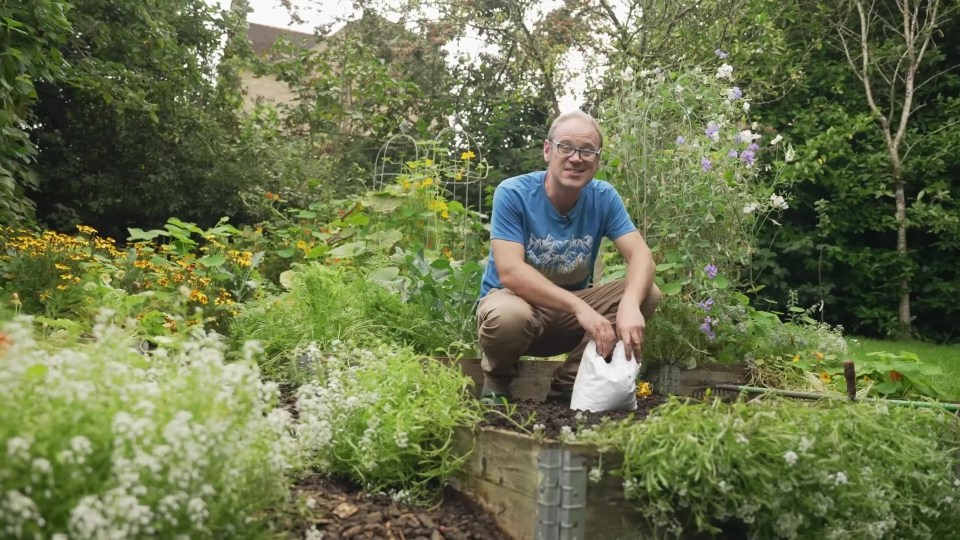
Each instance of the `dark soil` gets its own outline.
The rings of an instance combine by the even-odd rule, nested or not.
[[[604,417],[613,420],[633,419],[640,421],[646,418],[652,409],[664,403],[667,399],[656,394],[637,399],[638,406],[636,411],[617,411],[598,413],[573,411],[567,405],[549,404],[534,400],[519,400],[511,404],[513,411],[509,418],[500,414],[488,413],[482,425],[518,432],[532,431],[534,424],[541,424],[545,427],[543,433],[547,438],[558,439],[562,427],[568,426],[574,434],[578,428],[599,424]],[[579,413],[581,420],[576,419]],[[505,412],[511,409],[505,407]]]
[[[385,495],[368,494],[344,482],[315,475],[304,479],[294,489],[294,494],[306,500],[311,498],[314,502],[307,515],[301,515],[293,533],[301,539],[312,529],[321,534],[316,536],[325,540],[358,539],[435,540],[510,540],[497,526],[495,520],[472,503],[450,490],[444,493],[442,503],[432,509],[402,504]]]

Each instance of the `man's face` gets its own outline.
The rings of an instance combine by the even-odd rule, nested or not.
[[[564,156],[560,154],[555,143],[565,144],[580,149],[599,150],[600,138],[592,123],[584,119],[576,118],[571,118],[556,127],[553,138],[554,143],[547,139],[544,144],[544,158],[547,163],[548,178],[565,188],[581,188],[591,181],[599,166],[599,156],[591,162],[584,160],[578,151],[569,156]]]

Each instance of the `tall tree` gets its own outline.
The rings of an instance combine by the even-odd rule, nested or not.
[[[933,42],[950,14],[942,0],[896,0],[892,2],[880,0],[854,0],[848,3],[848,13],[838,27],[837,40],[851,69],[862,85],[863,95],[872,118],[884,141],[889,161],[889,184],[894,194],[894,212],[896,223],[896,250],[904,268],[908,268],[908,220],[907,179],[904,174],[903,160],[909,152],[913,142],[909,141],[911,123],[916,121],[916,111],[927,104],[915,102],[917,89],[944,73],[937,73],[924,80],[918,80],[922,68],[934,52]],[[910,299],[911,277],[906,271],[899,276],[898,319],[904,335],[910,335],[911,319]]]
[[[76,73],[69,80],[38,83],[31,136],[39,151],[35,170],[40,182],[31,196],[37,201],[38,215],[49,227],[68,228],[81,221],[125,239],[127,226],[160,226],[172,213],[189,220],[212,224],[222,215],[242,216],[243,207],[238,195],[244,186],[260,181],[255,162],[246,167],[230,166],[245,158],[239,145],[239,89],[235,78],[220,77],[225,67],[219,63],[224,33],[243,33],[243,20],[235,13],[225,12],[203,0],[161,0],[147,3],[116,0],[71,0],[69,19],[73,29],[57,50]]]

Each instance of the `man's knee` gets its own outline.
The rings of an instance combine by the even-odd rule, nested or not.
[[[478,332],[481,343],[490,343],[503,340],[521,342],[529,342],[532,337],[532,330],[534,319],[533,307],[518,297],[513,296],[509,298],[497,299],[493,298],[489,301],[500,300],[489,306],[482,306],[478,316]]]

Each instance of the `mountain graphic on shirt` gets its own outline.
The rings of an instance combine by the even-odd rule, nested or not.
[[[531,233],[526,248],[526,261],[554,283],[561,286],[571,286],[583,283],[589,275],[590,269],[590,260],[593,248],[594,238],[588,235],[580,238],[558,239],[549,234],[544,238],[539,238]]]

